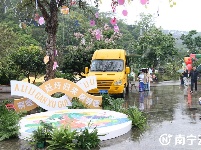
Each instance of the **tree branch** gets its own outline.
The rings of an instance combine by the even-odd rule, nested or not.
[[[49,7],[50,3],[46,0],[43,0],[44,4],[48,5]]]
[[[61,0],[59,1],[58,7],[61,7],[63,5],[64,1],[66,1],[66,0]],[[68,1],[68,0],[67,0]],[[68,2],[67,3],[68,3]]]
[[[45,6],[41,3],[41,0],[38,0],[38,6],[41,11],[42,14],[45,20],[47,20],[49,17],[49,15],[46,9],[45,10]],[[49,6],[49,5],[48,1],[46,4]]]

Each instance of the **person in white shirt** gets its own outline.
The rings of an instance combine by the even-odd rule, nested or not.
[[[143,83],[144,79],[144,74],[140,69],[140,73],[138,77],[139,81],[139,92],[143,92],[144,90],[144,81]]]

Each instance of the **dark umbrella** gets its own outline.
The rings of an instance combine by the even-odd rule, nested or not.
[[[201,65],[199,65],[196,70],[199,72],[201,72]]]

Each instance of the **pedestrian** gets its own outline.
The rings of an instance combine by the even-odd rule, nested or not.
[[[143,81],[144,85],[144,91],[147,91],[148,89],[148,74],[147,70],[144,70],[144,77]]]
[[[181,73],[180,78],[181,83],[180,83],[183,87],[184,83],[184,73]]]
[[[156,75],[154,73],[152,77],[153,81],[154,82],[158,82],[158,79]]]
[[[188,80],[188,76],[189,76],[187,68],[183,73],[183,77],[184,85],[187,86],[189,85]]]
[[[197,92],[197,80],[199,72],[197,71],[195,65],[192,70],[191,70],[189,74],[189,78],[191,78],[191,91],[189,92],[193,93],[193,89],[195,85],[195,92]]]
[[[150,91],[150,85],[153,80],[152,81],[152,77],[150,73],[150,72],[147,73],[148,83],[148,91]]]
[[[133,87],[133,85],[136,89],[135,80],[135,74],[133,70],[132,69],[130,76],[130,82],[131,92]]]
[[[144,72],[143,74],[142,70],[140,70],[140,73],[138,77],[139,81],[139,92],[143,92],[144,90],[144,81],[143,83],[144,79]]]

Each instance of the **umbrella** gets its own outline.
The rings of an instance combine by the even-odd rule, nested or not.
[[[183,73],[184,71],[184,69],[180,69],[176,71],[179,73]]]
[[[200,65],[195,69],[199,72],[201,72],[201,65]]]

